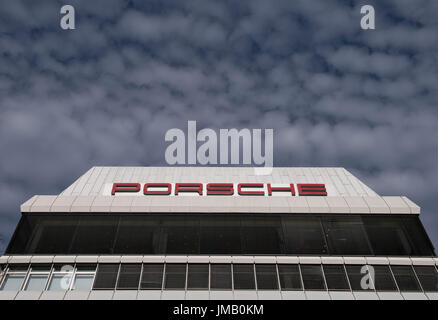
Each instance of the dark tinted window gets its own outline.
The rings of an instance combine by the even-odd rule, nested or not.
[[[359,265],[345,265],[346,269],[351,288],[354,291],[367,290],[374,291],[374,285],[371,279],[367,266]],[[367,275],[369,276],[365,277],[363,277]]]
[[[419,280],[424,291],[438,291],[438,276],[436,268],[433,266],[414,266],[415,271]]]
[[[281,289],[284,290],[301,290],[302,288],[301,278],[300,274],[299,267],[298,265],[291,265],[279,264],[278,267],[280,281]]]
[[[272,217],[268,219],[259,217],[261,218],[249,218],[241,225],[243,245],[243,251],[253,254],[274,254],[280,251],[280,225],[281,227],[280,219],[276,217]],[[262,233],[263,237],[260,236]]]
[[[350,289],[345,271],[344,266],[342,265],[324,265],[323,268],[326,281],[328,289],[331,290],[350,290]]]
[[[329,254],[344,255],[370,254],[381,255],[433,255],[433,248],[417,216],[380,215],[376,216],[364,215],[320,215],[252,214],[184,214],[180,213],[170,214],[91,214],[87,215],[73,214],[24,214],[6,252],[8,254],[192,254],[253,254],[325,255]]]
[[[327,250],[321,225],[320,219],[314,218],[308,216],[306,217],[290,217],[284,218],[285,238],[284,240],[286,244],[287,253],[292,254],[326,254]]]
[[[374,265],[373,268],[374,268],[375,276],[374,278],[375,288],[378,291],[397,291],[397,287],[396,285],[390,269],[389,266],[385,265]]]
[[[278,288],[278,279],[277,274],[276,265],[270,265],[256,264],[256,272],[257,286],[258,290],[277,290]]]
[[[210,282],[211,290],[220,289],[218,290],[223,290],[232,289],[231,265],[227,264],[211,264],[210,269],[211,267],[211,278]]]
[[[155,289],[159,290],[162,288],[163,272],[164,265],[162,264],[145,264],[143,265],[143,269],[141,283],[140,289]]]
[[[114,254],[122,254],[128,252],[131,254],[154,254],[158,253],[156,241],[159,235],[159,228],[158,230],[156,221],[151,221],[141,216],[130,216],[120,220],[120,222],[114,249]]]
[[[166,243],[166,254],[195,254],[199,253],[199,233],[200,229],[199,224],[199,219],[193,216],[189,216],[182,218],[178,218],[174,216],[172,219],[166,219],[162,225],[162,236]]]
[[[421,289],[419,285],[413,270],[411,266],[407,266],[401,265],[403,266],[391,266],[392,271],[394,275],[395,279],[400,291],[421,291]]]
[[[323,223],[330,253],[334,255],[368,255],[372,254],[362,220],[360,217],[330,217],[328,218],[323,218]]]
[[[321,265],[300,265],[302,276],[304,288],[306,290],[322,290],[326,289],[326,287],[323,276]]]
[[[71,249],[72,252],[80,252],[86,254],[96,253],[105,254],[112,254],[116,235],[117,227],[119,219],[118,216],[113,216],[109,215],[104,218],[97,216],[84,216],[81,219],[74,238]]]
[[[235,264],[233,266],[234,288],[235,290],[244,289],[255,289],[254,266],[255,265],[249,264]]]
[[[132,290],[137,290],[139,286],[140,275],[141,271],[141,264],[122,264],[120,268],[120,272],[118,280],[117,289]]]
[[[412,255],[414,254],[407,235],[404,230],[401,218],[384,217],[386,219],[382,219],[379,217],[372,217],[368,216],[363,218],[367,232],[374,254],[379,255]]]
[[[209,285],[209,265],[207,264],[189,264],[188,267],[188,279],[187,288],[190,289],[203,289],[207,290]]]
[[[186,279],[186,264],[166,264],[165,271],[165,289],[185,289]]]
[[[117,264],[99,264],[94,284],[93,289],[103,289],[112,290],[114,289],[116,284],[119,267],[119,265]]]
[[[238,254],[242,253],[241,242],[240,218],[234,217],[229,215],[225,216],[220,215],[216,216],[207,216],[201,219],[200,250],[200,254]]]

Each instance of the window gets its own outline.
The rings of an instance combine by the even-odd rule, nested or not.
[[[183,290],[185,289],[186,281],[186,264],[166,264],[165,271],[165,289],[178,289]]]
[[[284,290],[302,290],[301,276],[300,273],[299,266],[297,265],[293,265],[280,264],[278,267],[280,281],[281,289]]]
[[[97,271],[93,289],[98,290],[114,290],[116,284],[119,268],[119,264],[100,264],[98,265],[98,269]]]
[[[364,275],[369,273],[367,266],[359,265],[345,265],[346,269],[351,288],[353,291],[368,290],[373,290],[374,286],[374,285],[370,280],[366,281],[364,279],[364,285],[361,284],[362,280],[364,277]]]
[[[26,265],[9,265],[8,268],[7,273],[4,277],[4,279],[2,285],[1,284],[0,290],[7,291],[17,291],[21,289],[28,270],[28,266]]]
[[[162,286],[163,276],[163,271],[164,265],[162,264],[144,264],[143,266],[143,270],[140,288],[144,290],[146,289],[153,290],[151,289],[161,290]]]
[[[339,216],[337,217],[328,217],[322,219],[328,244],[330,253],[334,255],[368,255],[372,254],[362,220],[360,217],[343,217]]]
[[[327,250],[320,220],[319,218],[309,216],[305,217],[301,217],[284,217],[283,219],[285,239],[286,250],[288,254],[327,254]]]
[[[232,290],[232,286],[231,265],[227,264],[211,264],[211,282],[210,284],[211,290]]]
[[[255,289],[254,264],[234,264],[233,267],[234,289],[236,290]]]
[[[204,216],[200,221],[200,254],[241,254],[242,252],[240,234],[241,236],[240,219],[232,215],[220,215],[216,216]]]
[[[209,284],[209,265],[207,264],[189,264],[188,267],[188,278],[187,289],[193,289],[191,290],[201,289],[208,290]]]
[[[46,286],[51,268],[51,265],[32,265],[31,267],[31,271],[29,275],[25,285],[24,290],[29,291],[43,291],[46,287]]]
[[[327,288],[326,287],[322,271],[321,265],[300,265],[302,276],[304,288],[306,290],[324,290]]]
[[[279,287],[277,274],[276,265],[258,264],[256,264],[256,272],[257,286],[258,290],[278,290]]]
[[[397,291],[397,287],[394,280],[390,269],[389,266],[385,265],[375,265],[373,266],[375,274],[374,277],[374,281],[375,289],[378,291]]]
[[[157,221],[153,221],[150,217],[139,216],[130,216],[120,219],[120,222],[114,249],[114,254],[121,254],[125,253],[134,254],[159,254],[157,245],[154,241],[154,237],[158,236],[159,229],[157,227]]]
[[[52,274],[50,279],[49,284],[47,289],[51,291],[65,291],[69,289],[70,287],[74,269],[71,265],[54,265],[53,268]]]
[[[96,265],[94,264],[77,264],[76,267],[75,277],[73,283],[72,290],[81,291],[88,291],[92,289],[94,279],[96,270]]]
[[[408,239],[408,236],[403,229],[401,218],[393,217],[386,217],[383,219],[380,217],[375,217],[365,216],[363,219],[372,248],[375,255],[416,255],[412,248]]]
[[[306,215],[264,214],[219,214],[198,213],[188,214],[173,213],[165,214],[139,214],[119,213],[81,215],[77,214],[45,214],[31,215],[24,213],[5,254],[167,254],[243,254],[340,255],[359,254],[417,256],[434,256],[432,245],[417,216],[379,215],[324,215],[310,214]]]
[[[140,275],[141,271],[141,264],[122,264],[120,268],[120,272],[117,285],[117,289],[122,290],[137,290],[139,286]]]
[[[327,286],[329,290],[350,290],[350,288],[345,271],[344,266],[342,265],[325,265],[323,266],[325,278],[327,283]]]
[[[401,265],[403,266],[391,266],[391,268],[398,286],[400,291],[421,291],[421,289],[413,270],[411,266],[407,266]]]
[[[247,254],[274,254],[280,252],[280,243],[281,223],[279,218],[274,216],[269,218],[257,217],[247,217],[241,225],[243,251]]]
[[[414,266],[415,273],[416,273],[422,287],[424,291],[434,292],[438,291],[438,276],[436,268],[433,266]]]
[[[72,245],[71,252],[75,253],[90,254],[94,253],[105,254],[112,254],[114,245],[119,218],[117,215],[105,215],[104,219],[101,215],[93,216],[86,216],[84,215],[80,217],[80,221],[78,225]]]

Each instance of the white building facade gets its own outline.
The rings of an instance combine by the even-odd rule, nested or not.
[[[438,258],[419,218],[421,208],[405,196],[380,196],[343,168],[273,168],[271,172],[247,167],[93,167],[59,195],[36,195],[21,205],[21,219],[4,255],[0,257],[0,299],[15,300],[73,299],[212,300],[267,300],[316,299],[320,300],[369,299],[434,300],[438,298]]]

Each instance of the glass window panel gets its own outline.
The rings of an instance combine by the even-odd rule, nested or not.
[[[81,291],[89,291],[92,289],[94,278],[94,274],[76,274],[72,288],[72,290]]]
[[[143,215],[137,216],[121,216],[120,223],[114,250],[114,253],[119,254],[129,253],[130,254],[158,254],[157,244],[154,240],[159,236],[159,232],[157,220]]]
[[[397,291],[397,288],[389,267],[390,266],[382,265],[375,265],[373,266],[375,273],[374,281],[375,287],[376,291]]]
[[[163,275],[163,271],[164,265],[162,264],[144,264],[143,266],[143,270],[141,284],[141,289],[156,289],[161,290],[162,286]]]
[[[256,264],[256,272],[257,286],[258,290],[278,290],[279,284],[278,286],[278,281],[276,265],[270,265]]]
[[[93,289],[103,289],[112,290],[114,289],[116,284],[119,267],[119,264],[99,264],[98,267]]]
[[[75,254],[94,254],[98,253],[103,254],[112,254],[119,218],[119,216],[109,215],[95,215],[91,216],[82,216],[76,231],[74,241],[72,245],[70,253]]]
[[[132,290],[137,290],[139,286],[140,275],[141,271],[141,264],[121,264],[120,271],[120,273],[118,279],[117,289]]]
[[[366,234],[362,220],[360,217],[347,217],[344,216],[340,217],[325,217],[322,219],[324,227],[330,254],[335,255],[368,255],[372,254],[371,250],[369,246]]]
[[[400,218],[394,218],[386,217],[383,219],[380,217],[373,217],[365,216],[363,219],[372,248],[375,255],[412,255],[413,253],[412,249],[407,236],[403,228],[402,222]]]
[[[297,265],[291,265],[279,264],[278,267],[280,282],[282,291],[283,290],[302,290],[302,286],[300,273],[299,266]]]
[[[415,271],[419,280],[424,291],[434,292],[438,291],[438,276],[436,268],[433,266],[414,266]]]
[[[244,254],[275,254],[281,252],[280,246],[281,232],[281,223],[279,218],[270,216],[272,217],[258,217],[248,218],[242,221],[241,226],[243,245]]]
[[[76,267],[77,272],[95,272],[96,270],[96,264],[77,264]]]
[[[48,277],[48,274],[30,274],[27,282],[25,288],[26,291],[42,291],[45,289]]]
[[[310,215],[305,217],[291,217],[283,218],[285,243],[287,252],[289,254],[327,254],[327,250],[320,220],[319,218],[312,218]]]
[[[371,281],[370,278],[366,278],[369,280],[364,280],[363,282],[364,286],[362,286],[362,280],[367,273],[368,275],[368,270],[367,266],[361,265],[346,265],[347,274],[350,284],[352,290],[355,291],[361,291],[363,290],[368,291],[366,290],[374,291],[374,285]]]
[[[231,264],[211,264],[211,282],[210,287],[211,285],[211,290],[231,290],[232,288]]]
[[[432,245],[423,228],[418,216],[399,216],[381,215],[377,216],[363,215],[353,217],[345,215],[297,215],[292,217],[274,213],[270,215],[238,214],[191,214],[183,218],[175,217],[179,213],[162,215],[150,214],[116,214],[95,215],[59,214],[55,216],[47,214],[31,215],[23,214],[16,231],[5,254],[114,254],[163,254],[167,253],[186,254],[311,254],[322,255],[331,253],[341,255],[356,254],[367,255],[367,244],[371,246],[373,255],[409,255],[430,256],[434,255]],[[360,219],[364,224],[368,243],[364,241],[365,235],[360,226]],[[321,227],[321,217],[324,221],[324,228]]]
[[[31,271],[34,272],[50,272],[51,268],[51,265],[45,264],[35,264],[31,265]]]
[[[255,289],[255,288],[254,265],[250,264],[234,264],[233,266],[234,288],[235,290],[244,289]]]
[[[411,266],[404,265],[400,266],[396,266],[392,265],[391,268],[400,291],[421,291],[421,289],[413,270]]]
[[[188,267],[188,281],[187,288],[190,289],[208,289],[209,281],[209,265],[207,264],[189,264]]]
[[[186,264],[166,264],[165,271],[165,289],[185,289],[186,281]]]
[[[72,273],[56,273],[52,275],[48,288],[49,291],[65,291],[69,289],[72,278]]]
[[[323,276],[321,265],[300,265],[303,281],[304,289],[307,290],[322,290],[326,289],[326,288]]]
[[[25,274],[7,274],[2,284],[1,289],[1,290],[8,291],[16,291],[20,290],[22,285],[25,278]]]
[[[241,231],[240,229],[241,219],[232,215],[224,216],[218,215],[220,216],[206,216],[200,220],[201,227],[200,234],[200,254],[242,254],[241,241]]]
[[[432,244],[427,235],[420,221],[418,216],[410,216],[404,215],[403,218],[404,227],[406,231],[406,235],[409,237],[413,252],[412,255],[425,256],[435,256]]]
[[[345,271],[344,266],[342,265],[324,265],[323,268],[326,281],[328,289],[331,290],[350,290],[350,289]]]
[[[174,216],[170,219],[164,219],[162,228],[163,236],[166,240],[166,254],[199,254],[199,250],[200,238],[199,233],[200,229],[199,222],[199,218],[190,215],[183,218],[178,218]]]
[[[24,271],[22,272],[27,272],[29,267],[29,265],[25,264],[11,264],[7,266],[9,271],[17,272]]]

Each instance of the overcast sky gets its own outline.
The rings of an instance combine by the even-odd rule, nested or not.
[[[165,133],[170,128],[185,128],[188,120],[198,120],[198,128],[274,128],[274,164],[280,166],[344,166],[382,195],[406,195],[422,207],[421,218],[436,247],[438,243],[438,214],[436,210],[438,183],[438,1],[384,0],[379,1],[303,0],[165,1],[161,0],[41,1],[2,0],[0,7],[0,230],[7,244],[20,216],[19,205],[34,194],[57,194],[93,165],[164,165]],[[59,27],[60,9],[63,4],[72,4],[76,10],[76,30],[64,31]],[[376,31],[360,29],[360,6],[372,3],[376,10]]]

